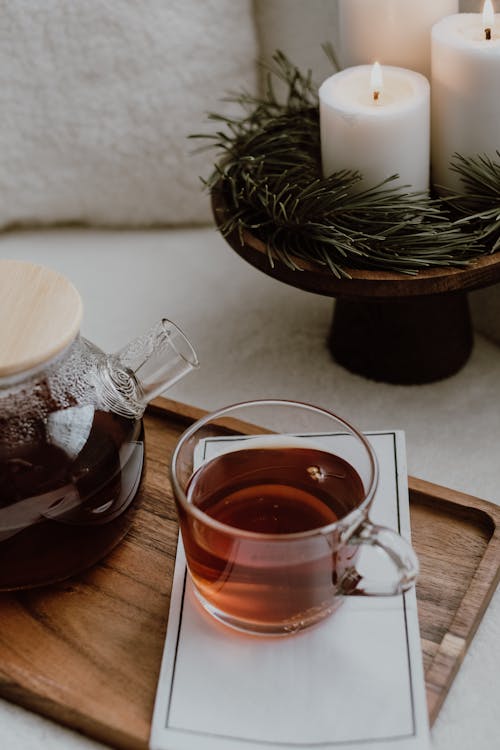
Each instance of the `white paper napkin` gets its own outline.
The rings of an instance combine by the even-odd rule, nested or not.
[[[310,629],[291,637],[275,638],[241,634],[220,624],[203,611],[192,592],[182,545],[179,538],[167,633],[153,718],[150,744],[151,750],[303,750],[307,749],[394,750],[423,750],[429,747],[429,734],[415,592],[388,598],[347,597],[343,606],[330,617]],[[393,431],[367,433],[378,457],[380,472],[379,484],[370,516],[374,522],[388,526],[410,539],[407,475],[403,432]],[[228,450],[228,442],[245,438],[216,438],[204,441],[202,461]],[[369,552],[372,577],[381,576],[388,566],[382,552],[377,562]],[[314,436],[330,449],[340,436]]]

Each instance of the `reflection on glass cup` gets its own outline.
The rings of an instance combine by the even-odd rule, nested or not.
[[[306,628],[333,612],[347,595],[397,595],[414,585],[419,566],[412,546],[394,531],[374,524],[367,518],[377,485],[378,469],[375,454],[365,437],[341,418],[315,406],[287,401],[267,400],[230,405],[194,423],[180,438],[172,459],[171,476],[188,567],[196,595],[206,610],[222,622],[246,632],[283,635]],[[394,565],[391,580],[369,580],[355,568],[361,546],[381,548]]]

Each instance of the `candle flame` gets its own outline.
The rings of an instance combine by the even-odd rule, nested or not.
[[[370,84],[374,102],[375,101],[378,101],[381,93],[383,90],[383,73],[382,68],[379,62],[375,62],[372,68],[371,75]]]
[[[483,26],[485,30],[486,39],[488,40],[491,39],[491,32],[494,25],[495,19],[495,14],[492,2],[492,0],[485,0],[483,8],[482,18],[483,20]]]

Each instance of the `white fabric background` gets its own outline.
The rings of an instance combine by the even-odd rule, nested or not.
[[[228,91],[255,90],[257,49],[251,0],[43,0],[0,0],[0,228],[13,223],[81,222],[106,225],[205,223],[210,219],[209,203],[202,191],[199,176],[207,177],[215,160],[212,152],[192,156],[199,143],[186,140],[192,132],[214,132],[204,117],[208,111],[228,111],[220,100]]]

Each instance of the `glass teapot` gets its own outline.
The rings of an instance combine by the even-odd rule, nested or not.
[[[67,279],[48,269],[18,261],[0,260],[0,591],[31,587],[61,580],[94,564],[116,545],[127,532],[137,506],[136,498],[144,467],[144,434],[142,418],[147,403],[198,365],[196,354],[183,333],[167,319],[159,321],[147,335],[135,340],[117,353],[107,355],[79,334],[82,311],[79,293]]]

